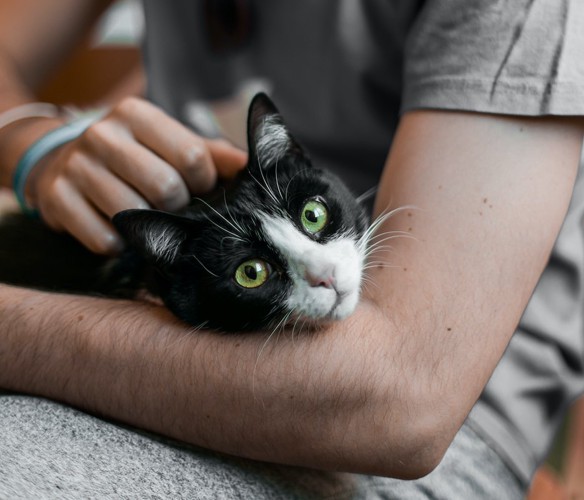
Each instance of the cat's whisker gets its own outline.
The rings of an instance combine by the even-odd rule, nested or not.
[[[291,334],[292,338],[294,338],[295,332],[296,327],[298,323],[302,316],[298,315],[294,323]]]
[[[261,183],[258,179],[254,176],[250,174],[252,178],[266,193],[277,205],[278,201],[274,196],[270,190],[263,185]]]
[[[412,232],[407,231],[397,230],[392,230],[390,231],[389,231],[378,233],[371,235],[368,241],[371,242],[371,241],[375,241],[376,238],[379,238],[388,235],[408,236],[413,237],[411,233]]]
[[[204,321],[204,322],[186,329],[181,329],[181,333],[178,333],[176,338],[166,344],[166,349],[169,351],[175,350],[176,346],[182,343],[186,343],[190,337],[198,332],[204,328],[210,321]]]
[[[370,238],[366,243],[367,243],[366,247],[359,247],[365,258],[366,258],[373,253],[384,247],[384,243],[390,240],[400,238],[412,239],[417,240],[412,234],[408,232],[396,231],[390,231],[381,233]]]
[[[368,242],[380,226],[390,218],[399,213],[409,209],[417,209],[413,206],[405,205],[406,206],[399,207],[389,211],[384,211],[379,215],[376,218],[370,225],[369,227],[360,238],[358,243],[361,248],[367,246]]]
[[[368,254],[376,248],[378,248],[385,245],[386,244],[386,240],[384,239],[377,241],[370,245],[365,249],[365,253],[366,255]],[[394,238],[389,238],[392,239],[396,239]]]
[[[264,170],[260,163],[260,174],[268,191],[272,193],[272,199],[277,203],[279,203],[275,192],[268,182],[266,177],[264,174]],[[276,185],[279,189],[277,177],[277,174],[278,160],[276,160],[275,169],[275,173]],[[258,158],[258,162],[260,162],[260,158]],[[280,198],[282,198],[281,195]]]
[[[373,186],[364,192],[356,198],[357,203],[361,203],[364,201],[368,199],[372,196],[377,192],[377,186]]]
[[[300,314],[296,314],[293,323],[289,324],[288,327],[293,327],[290,331],[290,337],[292,340],[293,343],[294,341],[294,334],[296,330],[296,326],[300,320],[301,316]],[[291,312],[290,316],[292,316],[292,314],[294,314],[299,310],[295,307]]]
[[[400,238],[412,239],[416,239],[415,237],[408,233],[385,232],[387,233],[382,233],[374,236],[368,241],[366,246],[360,249],[366,251],[376,245],[383,243],[388,240]]]
[[[365,271],[370,269],[389,268],[402,268],[402,266],[389,264],[382,262],[376,262],[369,265],[364,266],[363,270]]]
[[[371,239],[369,243],[373,243],[367,247],[369,248],[393,239],[403,238],[408,239],[417,239],[408,233],[404,234],[384,233],[386,234],[377,235],[377,237]]]
[[[307,170],[309,170],[308,168],[304,168],[295,173],[289,180],[286,187],[285,192],[285,199],[288,200],[288,191],[292,181],[296,176]]]
[[[301,335],[304,328],[308,322],[308,319],[305,319],[300,329],[300,330]]]
[[[271,331],[268,335],[265,341],[262,345],[258,352],[258,353],[252,374],[252,393],[255,398],[255,383],[258,365],[262,354],[265,348],[274,334],[281,326],[284,327],[288,318],[293,313],[290,311],[282,318],[278,321],[276,325]]]
[[[206,214],[204,214],[205,217],[209,222],[222,231],[231,236],[228,236],[236,241],[238,241],[244,243],[245,239],[237,234],[231,231],[225,227],[219,224],[211,218]]]
[[[224,187],[223,190],[224,205],[226,209],[227,213],[233,224],[239,230],[241,234],[245,234],[245,231],[241,224],[236,221],[229,208],[226,198],[226,191]]]
[[[273,193],[269,186],[263,173],[263,168],[260,163],[260,175],[261,175],[264,182],[264,186],[250,171],[250,175],[255,182],[259,185],[278,206],[279,202],[277,198]],[[258,161],[259,163],[259,158]]]
[[[369,249],[367,253],[365,255],[365,261],[367,261],[372,255],[377,254],[382,252],[386,252],[391,253],[395,251],[395,248],[390,245],[380,245],[380,246]]]
[[[381,241],[371,246],[363,253],[365,259],[369,258],[372,254],[381,252],[382,251],[387,251],[391,252],[395,251],[395,247],[392,245],[386,244],[386,241]]]
[[[278,178],[278,171],[279,161],[276,161],[275,167],[274,169],[276,185],[280,198],[284,201],[286,201],[281,190],[280,184]]]
[[[368,269],[366,268],[374,267],[377,265],[390,265],[390,264],[383,260],[368,260],[363,267],[363,269]]]
[[[205,218],[212,224],[219,229],[227,233],[234,239],[243,243],[245,240],[241,237],[228,229],[222,226],[213,220],[206,214],[205,213]]]
[[[240,231],[240,229],[231,222],[207,202],[201,198],[197,197],[196,199],[203,203],[228,224],[236,231]],[[239,235],[232,232],[221,226],[214,221],[209,217],[207,215],[207,219],[221,229],[235,237],[239,237]],[[244,231],[242,236],[245,235]],[[243,241],[243,239],[240,240]]]
[[[365,289],[369,285],[375,286],[378,290],[380,288],[378,282],[377,284],[374,280],[367,276],[363,276],[362,278],[362,282]]]
[[[219,276],[208,269],[200,260],[196,255],[192,254],[191,253],[191,257],[192,257],[198,262],[201,267],[211,275],[217,278],[219,278]]]
[[[220,245],[221,251],[223,248],[223,241],[226,240],[233,240],[240,243],[245,243],[245,240],[241,238],[230,235],[226,236],[223,236],[220,241]]]

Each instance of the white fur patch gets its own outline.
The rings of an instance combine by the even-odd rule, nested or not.
[[[284,156],[287,152],[291,142],[288,132],[285,126],[280,123],[277,116],[268,116],[263,119],[262,124],[256,133],[256,149],[260,164],[264,168],[271,164],[276,162]]]
[[[349,236],[343,236],[323,244],[316,242],[302,232],[288,219],[266,215],[262,219],[263,227],[268,238],[286,260],[289,276],[293,283],[292,291],[287,300],[287,306],[297,316],[313,319],[342,319],[348,316],[354,311],[359,299],[361,281],[364,258],[358,248],[356,240]],[[325,277],[333,276],[335,286],[312,286],[306,278],[307,274]]]
[[[176,256],[182,239],[178,237],[176,229],[166,227],[162,229],[158,228],[154,229],[150,229],[146,231],[145,244],[148,251],[155,257],[164,261],[171,262]]]

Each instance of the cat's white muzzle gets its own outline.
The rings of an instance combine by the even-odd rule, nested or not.
[[[286,302],[292,316],[315,320],[330,319],[338,320],[346,318],[354,311],[359,299],[362,271],[364,259],[360,251],[355,238],[350,235],[345,235],[325,243],[317,242],[303,233],[289,220],[282,218],[266,218],[263,223],[266,232],[272,243],[286,260],[288,274],[292,283],[291,289]]]

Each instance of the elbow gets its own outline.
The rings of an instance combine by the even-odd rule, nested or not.
[[[458,418],[452,414],[452,408],[445,408],[444,404],[436,405],[434,400],[428,400],[419,394],[414,398],[403,400],[403,392],[400,399],[387,398],[383,404],[375,405],[378,409],[373,421],[369,421],[369,428],[376,430],[369,437],[370,449],[376,451],[369,454],[369,474],[391,477],[407,480],[419,479],[431,473],[442,461],[463,420]]]
[[[407,438],[402,436],[401,442],[397,445],[401,447],[400,460],[395,469],[389,475],[400,479],[409,480],[419,479],[433,472],[441,462],[445,455],[449,445],[450,441],[444,437],[443,433],[437,431],[431,431],[425,429],[410,430],[411,434]]]
[[[404,480],[412,480],[419,479],[433,472],[441,462],[449,446],[449,441],[442,433],[426,428],[416,428],[415,422],[407,424],[408,429],[393,429],[387,445],[383,446],[382,454],[384,458],[380,458],[370,473],[377,475],[391,477]]]
[[[412,480],[419,479],[431,473],[441,462],[448,448],[444,439],[433,434],[429,435],[426,430],[417,432],[410,429],[406,430],[393,427],[385,433],[377,433],[374,437],[368,433],[369,442],[360,439],[358,444],[345,459],[343,464],[339,464],[333,469],[361,474],[388,477],[404,480]]]

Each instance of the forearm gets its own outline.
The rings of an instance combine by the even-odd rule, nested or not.
[[[392,350],[392,333],[371,304],[365,302],[351,320],[312,334],[283,335],[248,334],[235,336],[185,330],[162,308],[150,305],[41,293],[0,286],[0,316],[2,320],[0,363],[0,386],[12,390],[38,394],[165,435],[235,455],[289,464],[384,474],[419,475],[433,457],[415,456],[421,452],[432,452],[430,445],[410,446],[408,433],[421,435],[411,406],[405,408],[398,395],[406,395],[402,377],[387,377],[397,368],[387,354]]]

